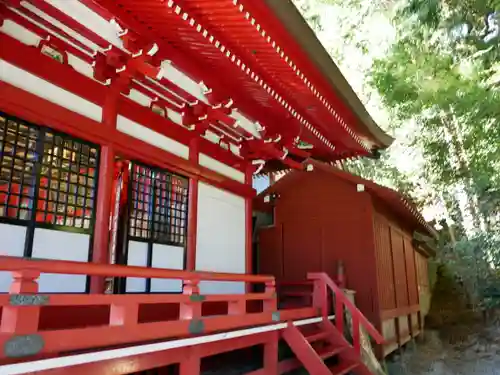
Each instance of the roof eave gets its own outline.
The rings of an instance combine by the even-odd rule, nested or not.
[[[329,84],[334,91],[348,106],[353,112],[359,120],[366,133],[372,137],[375,145],[372,150],[372,152],[389,147],[394,140],[393,138],[382,130],[371,117],[358,97],[328,53],[317,38],[314,32],[308,25],[297,9],[290,0],[265,0],[264,2],[280,21],[324,77],[328,80]]]

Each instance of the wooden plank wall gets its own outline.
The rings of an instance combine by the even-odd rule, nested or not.
[[[416,335],[420,330],[417,316],[419,312],[419,285],[417,273],[417,253],[412,244],[411,235],[380,213],[375,213],[374,218],[374,229],[375,251],[377,267],[377,279],[381,325],[383,330],[387,335],[388,344],[384,353],[387,354]],[[425,267],[421,264],[427,259],[419,260],[419,267]]]

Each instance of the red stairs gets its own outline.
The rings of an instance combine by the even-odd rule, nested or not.
[[[313,305],[319,308],[323,319],[317,324],[298,327],[290,322],[287,328],[283,331],[282,336],[303,366],[312,375],[342,375],[346,374],[367,375],[374,375],[362,360],[361,333],[361,326],[379,345],[385,341],[382,336],[336,284],[325,274],[320,274],[310,274],[308,278],[314,280]],[[352,345],[344,335],[344,314],[346,310],[352,318]],[[335,314],[334,325],[328,316],[329,310],[329,289],[332,293],[334,298]]]

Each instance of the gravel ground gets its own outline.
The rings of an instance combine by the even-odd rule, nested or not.
[[[423,339],[415,345],[410,344],[399,356],[395,355],[392,362],[388,362],[389,375],[500,375],[500,326],[496,324],[489,327],[480,326],[468,327],[454,327],[443,333],[439,333],[435,331],[427,331]]]

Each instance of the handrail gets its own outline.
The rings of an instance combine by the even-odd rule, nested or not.
[[[235,281],[255,283],[274,283],[274,277],[270,276],[239,274],[210,272],[204,271],[189,271],[121,265],[101,264],[33,258],[29,259],[9,256],[0,256],[0,271],[9,271],[14,272],[22,270],[26,270],[37,271],[43,273],[98,276],[111,277],[126,277],[149,278],[174,279],[182,279],[212,281]]]
[[[349,311],[352,317],[353,335],[354,345],[357,350],[360,350],[360,337],[359,326],[362,325],[369,335],[374,339],[377,344],[384,344],[385,340],[383,336],[350,300],[328,275],[324,273],[309,273],[307,278],[323,284],[318,286],[318,288],[323,294],[324,303],[326,303],[326,286],[330,288],[335,296],[335,307],[336,325],[340,332],[343,333],[343,307],[345,306]],[[322,313],[325,315],[326,311]]]

